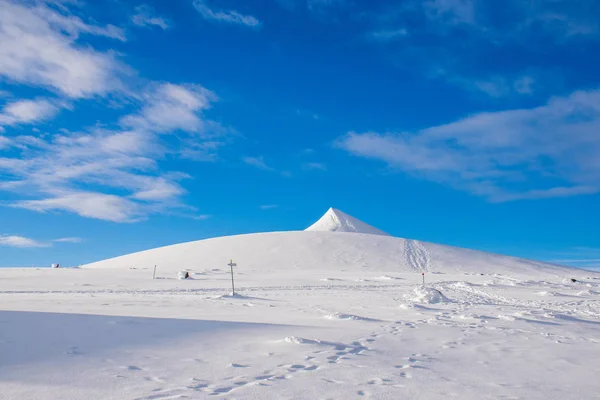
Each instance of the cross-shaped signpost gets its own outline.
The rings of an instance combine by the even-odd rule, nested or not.
[[[232,260],[231,259],[229,264],[231,272],[232,288],[232,296],[235,296],[234,277],[233,272],[233,267],[237,266],[237,264],[232,262],[234,261]]]

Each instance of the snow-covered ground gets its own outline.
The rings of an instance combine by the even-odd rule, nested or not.
[[[172,399],[177,398],[286,399],[440,399],[583,399],[600,398],[597,373],[600,368],[600,274],[557,267],[535,262],[384,236],[350,233],[312,231],[245,235],[172,246],[114,259],[76,269],[0,269],[0,399]],[[237,295],[232,297],[228,261],[234,258]],[[192,279],[177,280],[177,272],[188,269]],[[425,272],[426,286],[421,286],[421,272]],[[152,278],[155,263],[157,280]]]

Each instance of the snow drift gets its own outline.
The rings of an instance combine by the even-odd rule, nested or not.
[[[433,304],[449,302],[449,300],[437,289],[422,285],[414,288],[414,296],[411,300],[418,303]]]

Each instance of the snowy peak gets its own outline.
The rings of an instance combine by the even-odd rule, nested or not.
[[[334,208],[330,208],[319,220],[305,230],[308,231],[319,231],[342,232],[350,232],[367,234],[382,235],[389,236],[388,234],[380,230]]]

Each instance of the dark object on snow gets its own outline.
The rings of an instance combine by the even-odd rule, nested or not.
[[[571,278],[572,283],[573,282],[577,282],[577,280],[573,278]]]
[[[189,272],[187,271],[182,271],[178,273],[178,279],[182,280],[185,279],[189,279],[190,277]]]

